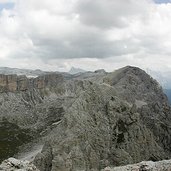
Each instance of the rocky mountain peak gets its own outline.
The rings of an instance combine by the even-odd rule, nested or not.
[[[86,71],[80,68],[71,67],[71,69],[69,71],[70,74],[75,74],[82,73],[86,72]]]

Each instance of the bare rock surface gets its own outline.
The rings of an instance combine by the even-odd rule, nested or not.
[[[0,166],[0,170],[5,171],[41,171],[37,169],[36,166],[35,166],[31,163],[30,162],[25,160],[25,161],[18,160],[14,158],[10,158],[8,159],[3,161]]]
[[[171,160],[162,160],[164,161],[155,162],[149,161],[145,161],[135,164],[129,165],[118,167],[113,168],[109,167],[107,167],[101,171],[171,171]]]

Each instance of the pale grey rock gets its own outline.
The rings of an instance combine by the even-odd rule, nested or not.
[[[5,171],[41,171],[37,169],[35,165],[34,165],[28,161],[26,161],[18,160],[14,158],[10,158],[8,159],[3,161],[0,165],[0,170]]]
[[[171,160],[164,160],[162,161],[156,162],[148,161],[144,161],[140,163],[124,166],[112,168],[111,167],[107,167],[101,171],[170,171],[171,169]]]
[[[141,100],[136,100],[135,103],[137,107],[137,108],[141,108],[143,106],[147,105],[147,103]]]

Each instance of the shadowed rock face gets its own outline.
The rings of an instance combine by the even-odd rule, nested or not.
[[[25,130],[20,128],[15,124],[11,123],[6,120],[0,122],[0,162],[8,157],[12,156],[13,155],[18,152],[18,147],[22,145],[23,143],[28,142],[31,140],[31,133],[30,135],[29,130]]]
[[[0,94],[0,121],[3,116],[9,121],[18,125],[22,128],[27,128],[37,133],[35,138],[43,138],[42,141],[45,145],[41,153],[36,156],[34,162],[38,169],[45,171],[60,171],[99,170],[103,169],[107,166],[115,166],[138,162],[146,160],[152,160],[154,161],[164,159],[171,158],[171,109],[167,99],[158,83],[143,71],[138,68],[128,66],[112,73],[100,72],[80,74],[74,77],[63,78],[60,74],[45,75],[34,79],[28,79],[25,77],[17,77],[17,89],[10,88],[15,91]],[[1,79],[1,85],[8,85],[6,82],[7,77]]]

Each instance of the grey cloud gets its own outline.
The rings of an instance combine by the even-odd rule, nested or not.
[[[22,11],[22,13],[18,13],[18,19],[21,19],[20,23],[23,30],[19,30],[17,33],[17,37],[23,36],[18,34],[23,31],[33,43],[33,47],[29,48],[27,52],[24,48],[25,52],[19,48],[10,55],[12,58],[17,57],[27,58],[32,57],[38,57],[44,60],[52,59],[56,59],[83,58],[107,58],[112,56],[115,57],[120,56],[125,54],[136,53],[138,50],[138,43],[134,42],[132,37],[128,38],[123,37],[117,40],[109,40],[106,36],[106,31],[111,29],[111,27],[124,27],[128,26],[130,17],[135,17],[144,10],[142,10],[142,4],[145,4],[146,0],[139,1],[138,3],[133,0],[121,0],[117,1],[105,0],[92,0],[94,1],[86,0],[78,0],[76,4],[71,11],[71,15],[75,14],[79,14],[76,24],[72,24],[73,20],[72,18],[65,20],[64,21],[65,17],[63,17],[63,22],[61,23],[61,13],[59,17],[58,14],[51,14],[52,6],[47,10],[35,11],[35,7],[37,3],[32,2],[28,11]],[[64,30],[59,29],[59,33],[55,34],[58,32],[59,23],[60,24],[63,24]],[[30,19],[30,15],[33,18],[35,14],[41,18]],[[27,1],[27,5],[31,1]],[[43,2],[43,10],[45,4]],[[96,26],[91,28],[91,25]],[[41,3],[39,8],[41,10]],[[21,15],[26,17],[22,18]],[[47,22],[43,22],[46,20],[47,18]],[[22,2],[24,5],[26,4]],[[60,21],[58,24],[58,20]],[[50,25],[49,27],[48,22]]]
[[[126,54],[132,53],[136,53],[138,49],[137,44],[132,40],[134,39],[128,39],[112,41],[107,40],[104,33],[101,31],[92,31],[84,29],[85,30],[79,30],[78,28],[77,32],[76,32],[62,40],[58,39],[59,38],[53,39],[49,39],[45,38],[32,35],[32,40],[35,47],[35,49],[34,53],[40,57],[45,60],[50,59],[57,59],[66,58],[64,59],[73,58],[105,58],[113,56],[114,57],[120,56]]]
[[[128,26],[131,19],[130,17],[134,17],[138,15],[144,14],[148,7],[146,1],[144,0],[136,2],[135,0],[118,0],[120,1],[114,0],[116,1],[106,0],[80,0],[78,4],[76,9],[80,16],[80,21],[87,25],[91,25],[94,26],[101,28],[105,28],[118,27],[120,28]]]

